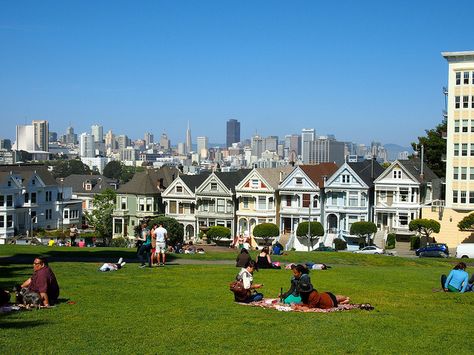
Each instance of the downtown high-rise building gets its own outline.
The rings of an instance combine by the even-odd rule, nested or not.
[[[189,154],[192,150],[192,144],[191,131],[189,121],[188,122],[186,133],[186,135],[185,150],[186,154]]]
[[[204,136],[201,136],[197,137],[197,154],[198,154],[200,158],[204,159],[207,158],[208,154],[208,137]]]
[[[112,131],[113,130],[110,130],[106,133],[105,138],[105,148],[108,149],[112,149],[112,150],[116,149],[116,145],[115,136]]]
[[[231,147],[233,143],[237,143],[240,142],[240,123],[238,120],[234,119],[230,119],[227,121],[226,140],[226,148]]]
[[[284,145],[284,157],[290,159],[290,161],[296,162],[299,155],[300,155],[301,149],[301,136],[297,134],[290,134],[292,135],[287,135],[285,136]]]
[[[49,152],[49,126],[48,121],[42,120],[34,120],[31,125],[18,125],[16,128],[16,140],[14,150],[21,150],[31,152],[39,151],[44,152]]]
[[[49,125],[48,121],[44,120],[33,120],[32,122],[34,129],[34,134],[35,148],[37,151],[41,151],[45,152],[49,151]]]
[[[103,142],[104,138],[103,131],[103,126],[95,124],[91,126],[91,134],[95,143],[102,142]]]
[[[310,158],[310,151],[312,146],[312,142],[316,141],[315,140],[315,132],[314,128],[308,129],[303,128],[302,130],[301,137],[301,154],[302,162],[306,164],[309,164],[311,159]]]
[[[79,147],[80,145],[80,156],[86,158],[90,158],[95,157],[95,146],[94,137],[92,134],[86,133],[82,133],[80,136]]]
[[[278,136],[267,136],[269,137],[265,138],[265,146],[264,150],[267,150],[271,152],[277,152],[278,150]]]
[[[154,135],[152,133],[148,132],[147,131],[144,135],[144,137],[145,145],[148,146],[154,143]]]
[[[171,147],[171,143],[169,138],[168,137],[166,133],[163,133],[160,138],[160,147],[165,151],[169,151]]]

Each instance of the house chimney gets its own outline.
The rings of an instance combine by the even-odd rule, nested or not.
[[[279,174],[279,182],[282,182],[283,178],[283,173],[284,175],[283,171],[280,171]]]

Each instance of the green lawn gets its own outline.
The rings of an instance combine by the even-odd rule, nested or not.
[[[0,316],[0,354],[33,353],[86,353],[93,354],[116,353],[266,353],[432,353],[439,352],[472,353],[472,332],[469,327],[472,321],[474,293],[460,295],[431,291],[439,286],[439,274],[449,272],[455,260],[409,259],[393,257],[356,255],[348,253],[293,253],[280,259],[283,261],[315,261],[329,263],[333,268],[327,271],[315,271],[311,273],[312,281],[319,290],[328,290],[349,296],[357,303],[370,303],[376,307],[374,311],[354,311],[324,314],[310,313],[288,313],[233,304],[228,285],[238,270],[230,265],[176,265],[181,259],[174,259],[174,265],[157,269],[138,269],[137,263],[128,263],[124,269],[117,272],[101,273],[97,271],[100,262],[67,261],[72,258],[102,258],[106,261],[112,261],[121,256],[131,260],[134,256],[134,250],[97,248],[91,249],[0,246],[0,256],[13,256],[31,260],[26,264],[18,264],[12,259],[0,259],[0,286],[8,287],[25,279],[31,274],[31,261],[34,255],[49,253],[56,261],[50,263],[61,285],[61,297],[74,303],[62,303],[53,309],[15,313]],[[262,270],[255,274],[256,282],[265,284],[263,291],[267,297],[275,297],[282,287],[287,288],[291,274],[285,270]],[[233,260],[234,254],[209,252],[205,255],[186,257],[210,260]]]

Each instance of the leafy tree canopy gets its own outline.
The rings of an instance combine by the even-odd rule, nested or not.
[[[118,161],[111,161],[104,167],[103,175],[109,178],[114,179],[120,180],[120,183],[123,184],[127,182],[132,179],[133,175],[138,171],[143,171],[143,167],[136,168],[132,166],[125,166],[122,162]]]
[[[440,229],[440,223],[432,219],[413,219],[409,224],[409,230],[419,232],[420,236],[429,237],[433,232],[435,233],[439,233]]]
[[[212,240],[218,240],[222,238],[230,238],[231,236],[231,231],[229,228],[222,226],[214,226],[210,227],[206,234],[209,239]]]
[[[158,224],[162,223],[164,228],[167,230],[168,238],[168,243],[173,246],[179,243],[183,243],[184,232],[184,228],[182,224],[181,224],[175,219],[171,217],[162,216],[158,216],[150,220],[148,224],[150,228],[155,224],[160,225]]]
[[[262,238],[275,237],[279,236],[280,232],[279,229],[277,225],[273,223],[263,223],[254,227],[253,231],[253,235],[256,237]]]
[[[55,161],[55,165],[54,165],[52,173],[55,178],[64,178],[70,175],[75,174],[79,174],[83,175],[92,173],[91,169],[86,165],[81,162],[83,161],[76,159],[68,160]]]
[[[108,245],[113,233],[112,228],[113,224],[112,217],[112,213],[115,206],[116,197],[116,193],[113,189],[108,189],[94,196],[93,204],[94,208],[91,213],[86,213],[86,219],[89,225],[93,226],[98,236],[104,238]]]
[[[446,164],[439,158],[446,153],[446,141],[443,137],[443,133],[447,132],[447,122],[445,119],[433,129],[425,130],[427,136],[418,137],[418,142],[411,143],[414,150],[417,150],[418,146],[423,145],[424,147],[424,160],[433,172],[439,177],[445,177]]]
[[[310,222],[310,226],[309,230],[311,237],[316,237],[323,236],[324,234],[324,229],[321,223],[316,221]],[[308,234],[308,229],[309,223],[307,222],[303,222],[299,223],[297,228],[296,235],[300,237],[307,236]]]
[[[474,231],[474,213],[472,213],[462,219],[458,224],[458,229],[461,231]]]
[[[377,232],[377,227],[374,222],[361,221],[360,222],[356,222],[352,224],[350,230],[350,234],[359,236],[360,240],[360,243],[370,245],[371,243],[371,235],[372,235]]]

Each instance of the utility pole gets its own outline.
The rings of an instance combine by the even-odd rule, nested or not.
[[[312,198],[310,193],[309,207],[308,222],[308,235],[307,233],[308,241],[308,252],[310,251],[311,233],[311,206]]]

